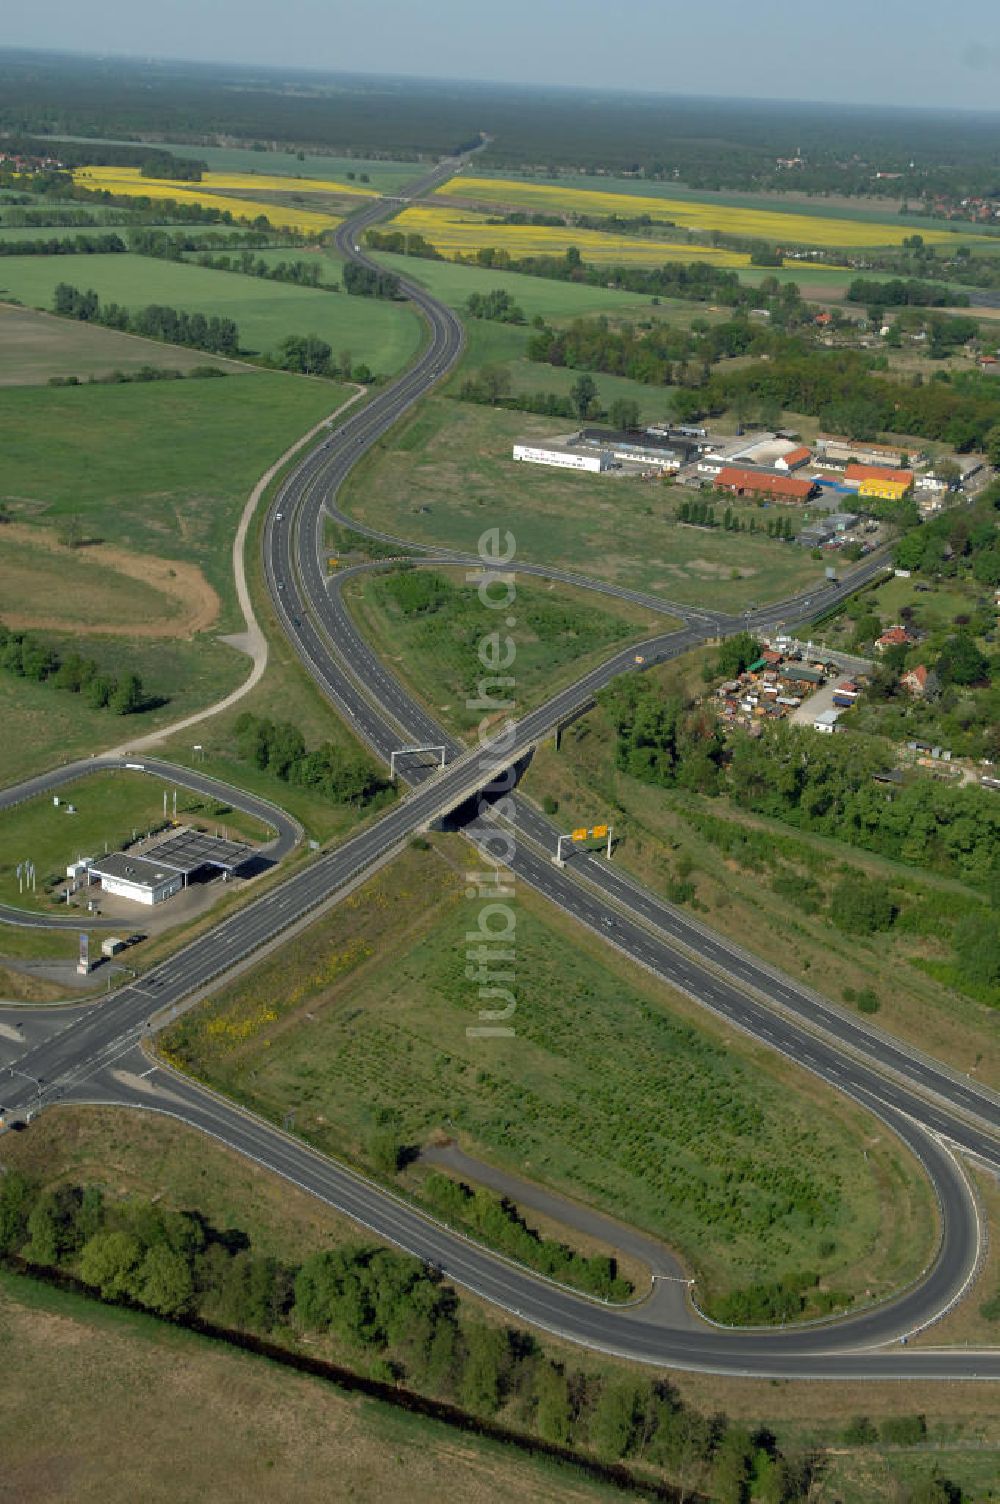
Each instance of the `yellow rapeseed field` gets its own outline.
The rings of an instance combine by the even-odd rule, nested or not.
[[[260,192],[281,191],[288,192],[351,191],[338,185],[310,180],[314,185],[310,191],[305,188],[305,180],[244,174],[205,174],[201,182],[144,178],[138,169],[94,166],[74,170],[74,181],[91,190],[103,190],[120,196],[175,200],[231,212],[237,218],[251,219],[264,214],[273,226],[298,230],[304,233],[325,231],[340,223],[341,216],[323,211],[269,203],[235,196],[236,190],[247,188]]]
[[[473,178],[460,175],[439,188],[436,196],[467,198],[480,202],[546,211],[598,215],[646,215],[687,228],[708,232],[716,230],[727,234],[765,240],[783,245],[843,248],[900,244],[912,231],[904,219],[897,223],[867,222],[775,210],[769,211],[737,206],[567,187],[513,180]],[[923,229],[921,233],[926,243],[956,242],[952,231]]]
[[[585,261],[657,266],[665,261],[704,261],[722,267],[735,268],[749,266],[749,255],[711,246],[654,240],[564,226],[540,226],[489,224],[485,215],[436,207],[412,206],[390,222],[389,228],[419,234],[444,256],[471,255],[484,246],[505,250],[514,258],[536,255],[558,255],[575,245]]]

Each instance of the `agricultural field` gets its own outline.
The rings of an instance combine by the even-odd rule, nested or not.
[[[374,257],[383,267],[424,287],[455,310],[463,311],[470,294],[504,290],[523,312],[528,323],[537,315],[556,325],[577,318],[593,317],[602,314],[614,319],[660,318],[685,328],[693,318],[717,318],[706,305],[662,296],[655,305],[646,297],[618,289],[545,279],[503,270],[427,259],[386,252],[373,252]]]
[[[432,197],[553,213],[596,215],[647,215],[658,221],[702,233],[716,231],[731,235],[792,244],[848,249],[857,247],[898,245],[913,232],[906,217],[900,217],[893,223],[727,204],[723,202],[631,193],[625,198],[618,192],[508,179],[472,177],[460,174],[438,189]],[[955,245],[959,239],[952,230],[940,228],[923,231],[925,243]],[[971,229],[959,238],[967,242],[988,240]]]
[[[823,567],[800,550],[763,537],[681,526],[674,521],[678,491],[658,481],[644,482],[618,475],[596,476],[516,463],[510,458],[514,441],[548,438],[573,426],[568,420],[542,420],[529,415],[433,398],[407,424],[391,432],[351,475],[339,498],[345,512],[369,525],[427,544],[446,544],[473,551],[483,527],[500,521],[516,535],[518,556],[528,560],[576,568],[589,576],[656,592],[665,600],[733,608],[783,597],[822,578]],[[546,385],[547,371],[540,370],[538,385]]]
[[[659,265],[667,261],[702,262],[730,269],[749,266],[749,254],[717,247],[565,226],[545,226],[496,224],[487,213],[431,200],[405,209],[390,222],[393,229],[421,235],[444,257],[472,256],[484,246],[505,250],[513,257],[563,254],[569,246],[576,246],[585,261],[632,265]]]
[[[237,837],[258,843],[271,839],[274,833],[257,820],[234,809],[216,817],[212,801],[154,776],[118,771],[104,771],[65,785],[57,807],[48,795],[39,796],[0,814],[0,845],[5,857],[0,862],[0,902],[30,909],[49,910],[57,900],[59,889],[65,886],[65,867],[82,854],[93,855],[116,849],[163,824],[165,794],[168,819],[173,817],[173,795],[177,794],[176,819],[182,823],[215,827],[222,822]],[[15,863],[29,859],[36,868],[36,892],[19,892]],[[74,806],[74,813],[67,813],[67,804]]]
[[[81,702],[83,697],[0,672],[0,706],[8,732],[0,753],[0,781],[5,783],[55,759],[63,760],[141,734],[221,697],[246,677],[248,662],[214,634],[243,630],[232,578],[231,550],[239,514],[256,479],[287,446],[351,395],[343,387],[276,374],[256,373],[221,380],[7,390],[4,403],[4,467],[0,498],[10,508],[2,560],[3,617],[29,624],[56,650],[93,656],[103,674],[137,672],[159,707],[128,721]]]
[[[526,777],[525,790],[535,801],[554,800],[567,827],[603,819],[612,807],[621,841],[615,858],[657,893],[690,905],[705,923],[846,1007],[865,989],[873,989],[878,1006],[876,1023],[979,1080],[997,1086],[996,1011],[937,981],[920,964],[941,952],[941,929],[982,908],[983,896],[962,883],[732,806],[727,800],[643,783],[615,767],[615,733],[604,711],[596,708],[563,735],[558,754],[549,744],[538,749]],[[865,937],[840,931],[830,920],[827,890],[838,882],[869,878],[887,887],[901,916],[891,930]],[[651,671],[649,677],[668,694],[687,698],[704,692],[701,665],[715,659],[715,650],[707,649]]]
[[[677,181],[659,182],[651,179],[567,172],[555,177],[529,172],[519,175],[528,183],[585,192],[598,191],[631,198],[663,199],[711,208],[720,206],[781,214],[792,213],[808,217],[885,224],[897,218],[897,207],[892,200],[870,196],[850,196],[836,193],[812,194],[793,189],[757,191],[691,189]],[[940,219],[909,211],[899,218],[917,232],[929,229],[959,237],[969,233],[988,238],[989,229],[969,222],[950,224]],[[519,179],[518,174],[484,171],[478,176],[510,183]],[[1000,251],[1000,237],[995,237],[997,246]]]
[[[156,302],[194,313],[231,318],[238,324],[242,345],[254,354],[271,352],[288,334],[315,334],[326,340],[336,352],[349,347],[356,362],[365,362],[377,374],[388,375],[403,367],[418,349],[423,332],[416,314],[403,304],[311,289],[203,267],[127,254],[113,254],[82,257],[11,257],[0,259],[0,297],[36,308],[51,309],[56,285],[66,281],[97,292],[102,302],[113,301],[133,309]],[[290,249],[281,259],[295,259]]]
[[[103,376],[114,370],[129,372],[148,367],[184,372],[207,365],[222,371],[239,372],[246,369],[239,364],[201,351],[169,345],[84,322],[68,320],[17,305],[0,303],[0,387],[44,385],[53,377],[77,376],[82,380]]]
[[[470,1153],[551,1185],[669,1240],[697,1269],[701,1299],[712,1302],[734,1288],[809,1265],[820,1269],[826,1289],[886,1291],[921,1264],[934,1226],[928,1191],[913,1167],[878,1129],[831,1092],[817,1114],[817,1089],[769,1054],[718,1031],[698,1010],[618,958],[534,896],[520,891],[516,899],[518,991],[516,1034],[497,1044],[468,1036],[480,1005],[465,976],[467,932],[474,917],[466,895],[468,850],[443,837],[439,851],[412,849],[284,950],[180,1020],[163,1038],[168,1058],[277,1121],[294,1107],[297,1130],[321,1149],[371,1165],[373,1133],[388,1121],[400,1145],[420,1145],[440,1131],[453,1133]],[[392,952],[384,948],[386,914],[394,915]],[[371,1103],[391,1104],[379,1119]]]
[[[368,184],[357,183],[360,192],[394,193],[428,170],[427,162],[316,154],[286,150],[256,150],[252,147],[235,145],[217,146],[158,140],[156,145],[181,157],[193,158],[206,163],[211,173],[274,176],[282,178],[336,180],[344,183],[352,193],[356,186],[348,182],[347,175],[353,172],[358,178],[365,172],[370,180]],[[135,143],[103,140],[94,144],[131,145]]]
[[[439,569],[361,576],[347,584],[344,596],[363,634],[385,661],[400,673],[437,719],[464,735],[479,727],[484,711],[469,708],[484,672],[479,650],[484,636],[497,628],[491,612],[485,612],[474,585],[466,584],[463,571]],[[514,656],[510,669],[517,716],[527,713],[626,643],[680,625],[679,621],[572,588],[531,579],[518,583],[515,625],[503,630]]]
[[[258,175],[235,172],[205,174],[200,182],[143,177],[138,168],[89,166],[74,171],[74,182],[91,191],[103,191],[122,197],[154,201],[171,200],[229,212],[236,218],[253,219],[264,215],[274,227],[318,234],[337,226],[344,213],[331,212],[331,200],[343,210],[350,209],[352,200],[372,196],[367,188],[316,179],[295,180],[277,175]]]

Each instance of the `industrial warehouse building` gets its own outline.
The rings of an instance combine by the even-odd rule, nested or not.
[[[583,446],[605,449],[614,459],[621,462],[654,467],[665,470],[676,470],[699,454],[703,447],[694,437],[667,429],[635,429],[609,430],[589,427],[582,429],[577,438]]]
[[[100,880],[102,893],[150,906],[166,901],[195,879],[221,872],[226,879],[248,864],[254,853],[254,847],[183,828],[141,852],[114,852],[101,857],[83,859],[89,881]]]
[[[895,501],[901,500],[913,493],[914,471],[852,463],[847,465],[844,477],[845,485],[858,487],[858,497]]]
[[[575,448],[554,444],[545,446],[514,444],[513,449],[513,461],[531,463],[598,473],[611,469],[612,458],[605,450]]]
[[[717,489],[731,494],[766,497],[781,502],[807,502],[818,489],[813,481],[798,477],[771,471],[731,466],[725,466],[716,477],[715,484]]]
[[[820,434],[817,439],[815,447],[817,459],[824,465],[839,467],[855,462],[880,467],[900,468],[906,452],[899,447]],[[914,461],[918,456],[910,452],[909,458]]]

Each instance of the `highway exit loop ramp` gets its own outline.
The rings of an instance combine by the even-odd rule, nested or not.
[[[336,514],[336,489],[359,458],[455,364],[464,343],[460,321],[423,289],[407,281],[402,285],[428,322],[429,338],[414,364],[318,445],[283,482],[263,530],[265,576],[280,622],[308,671],[341,715],[385,761],[404,741],[445,743],[444,771],[421,778],[401,801],[338,847],[273,886],[135,982],[48,1030],[25,1013],[25,1049],[11,1058],[6,1110],[30,1113],[60,1101],[111,1101],[170,1113],[309,1190],[387,1240],[440,1266],[448,1277],[490,1300],[507,1313],[590,1347],[666,1367],[790,1378],[1000,1378],[1000,1353],[908,1348],[904,1340],[948,1309],[968,1287],[982,1250],[977,1208],[952,1144],[1000,1172],[1000,1118],[994,1098],[892,1040],[864,1032],[837,1037],[850,1021],[812,994],[694,926],[681,927],[677,912],[595,859],[586,859],[585,882],[555,868],[544,853],[552,827],[520,796],[515,805],[523,837],[511,862],[516,873],[647,969],[843,1091],[886,1123],[921,1161],[937,1195],[942,1239],[923,1278],[894,1300],[835,1322],[779,1331],[732,1332],[672,1319],[653,1303],[627,1311],[601,1306],[557,1287],[441,1226],[395,1195],[194,1083],[160,1069],[128,1071],[152,1022],[168,1018],[392,858],[415,833],[463,804],[590,700],[597,689],[634,665],[635,647],[621,651],[515,724],[513,740],[468,751],[443,732],[364,645],[322,569],[324,517]],[[642,598],[682,618],[682,629],[653,638],[641,650],[648,660],[673,657],[700,641],[744,629],[748,619]],[[821,612],[883,566],[870,559],[851,579],[750,614],[751,627]],[[378,200],[337,229],[342,254],[372,265],[358,247],[365,227],[394,209]],[[518,567],[634,599],[636,595],[518,560]],[[460,165],[449,161],[414,190],[428,192]],[[456,563],[468,557],[458,552],[433,551]]]

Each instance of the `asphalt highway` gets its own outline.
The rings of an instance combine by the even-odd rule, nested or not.
[[[7,1109],[26,1114],[65,1100],[117,1100],[173,1113],[311,1190],[382,1236],[434,1262],[452,1278],[521,1318],[590,1346],[669,1366],[792,1377],[1000,1377],[1000,1354],[869,1349],[899,1340],[933,1319],[959,1297],[976,1267],[980,1244],[977,1210],[947,1140],[1000,1168],[995,1116],[989,1130],[987,1098],[941,1071],[926,1093],[858,1060],[847,1042],[827,1039],[755,999],[754,990],[774,991],[775,978],[763,967],[737,985],[724,976],[735,964],[723,942],[706,962],[696,954],[706,938],[695,930],[668,937],[675,912],[646,894],[639,914],[635,890],[603,889],[625,881],[597,863],[588,864],[586,884],[552,865],[541,850],[551,831],[524,815],[526,840],[517,843],[513,870],[632,958],[810,1069],[876,1113],[919,1156],[938,1194],[943,1232],[937,1256],[921,1280],[897,1300],[836,1323],[784,1332],[730,1333],[669,1319],[654,1320],[656,1302],[625,1314],[564,1292],[434,1224],[393,1196],[198,1086],[155,1067],[151,1075],[137,1047],[147,1033],[228,971],[390,859],[414,833],[458,808],[587,704],[597,689],[634,665],[636,650],[651,659],[671,656],[706,638],[741,629],[748,620],[656,602],[683,620],[683,628],[619,653],[516,723],[512,734],[464,751],[379,666],[345,661],[357,649],[344,630],[342,604],[322,575],[322,526],[339,484],[359,456],[450,368],[461,351],[462,331],[455,317],[420,289],[406,285],[429,325],[429,340],[414,365],[321,443],[285,481],[267,516],[264,535],[265,572],[282,624],[311,674],[360,736],[385,758],[403,742],[427,740],[446,745],[448,765],[433,777],[414,767],[412,792],[344,844],[272,888],[105,1002],[64,1016],[50,1028],[25,1029],[25,1049],[10,1055]],[[855,578],[749,615],[750,625],[799,620],[821,610],[858,582]],[[339,229],[340,248],[351,256],[357,236],[388,207],[377,202]],[[484,810],[470,835],[482,842],[492,816]],[[892,1071],[910,1070],[905,1049]],[[446,164],[432,181],[448,176],[456,164]]]

